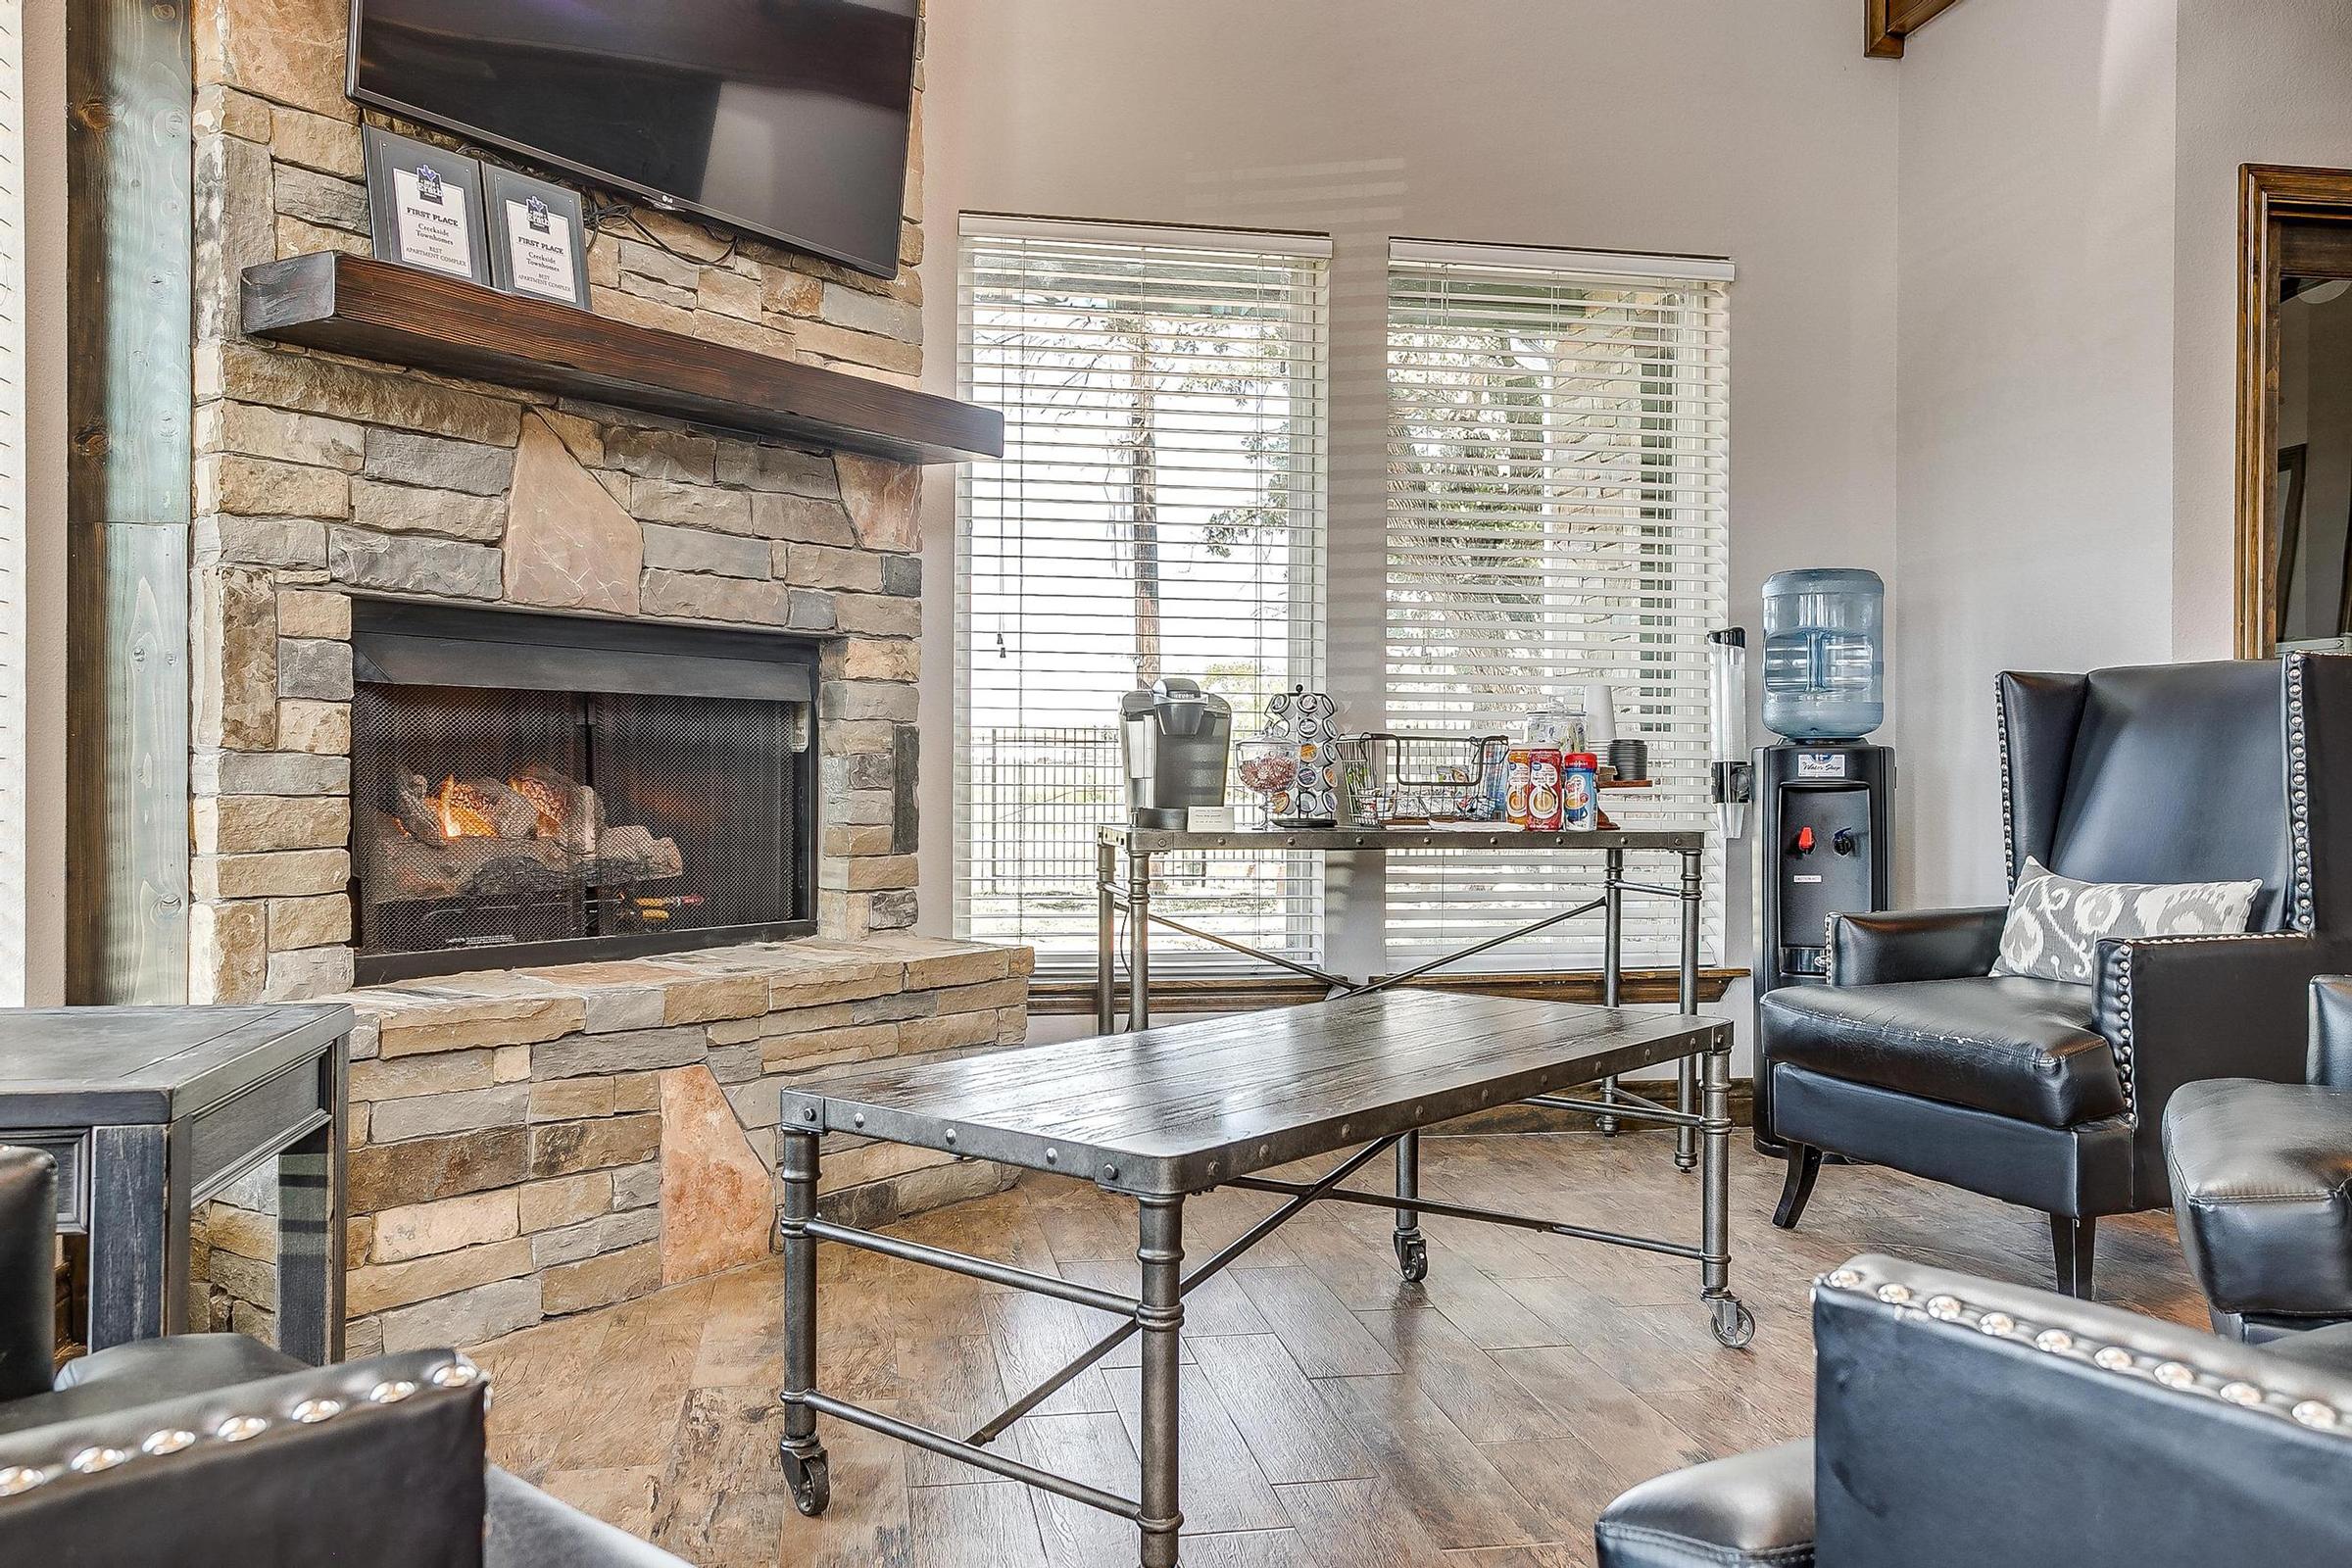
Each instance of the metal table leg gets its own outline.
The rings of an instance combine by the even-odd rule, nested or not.
[[[1730,1148],[1732,1129],[1729,1093],[1729,1042],[1702,1055],[1703,1172],[1701,1262],[1702,1301],[1710,1307],[1712,1331],[1719,1342],[1731,1348],[1742,1348],[1753,1340],[1755,1325],[1751,1311],[1729,1290]]]
[[[1419,1197],[1419,1167],[1420,1134],[1417,1130],[1404,1133],[1398,1138],[1395,1152],[1395,1191],[1401,1204],[1395,1210],[1394,1246],[1401,1275],[1408,1283],[1425,1279],[1429,1268],[1426,1242],[1420,1229],[1418,1211],[1402,1204]]]
[[[1129,923],[1129,1029],[1139,1033],[1150,1026],[1149,934],[1151,923],[1151,857],[1147,852],[1131,851],[1128,857],[1127,907]]]
[[[1622,1004],[1623,894],[1624,851],[1613,849],[1606,851],[1603,898],[1604,938],[1602,979],[1602,1001],[1605,1007],[1616,1008]],[[1619,1083],[1613,1074],[1601,1080],[1600,1097],[1604,1102],[1614,1100]],[[1605,1137],[1614,1137],[1620,1125],[1616,1117],[1604,1116],[1597,1119],[1597,1130]]]
[[[815,1411],[808,1401],[816,1385],[816,1243],[807,1227],[815,1214],[819,1159],[817,1133],[788,1126],[780,1130],[779,1167],[782,1212],[779,1225],[784,1262],[784,1331],[785,1376],[780,1397],[784,1407],[784,1430],[779,1445],[781,1463],[797,1509],[806,1516],[821,1515],[829,1502],[829,1469],[826,1451],[815,1436]]]
[[[1116,1028],[1115,1005],[1116,915],[1113,893],[1118,861],[1117,850],[1108,841],[1098,842],[1097,864],[1098,902],[1098,960],[1096,991],[1098,1034],[1109,1035]]]
[[[1696,1014],[1698,1007],[1698,976],[1700,936],[1702,853],[1685,850],[1681,855],[1681,944],[1678,1004],[1683,1015]],[[1697,1111],[1696,1064],[1688,1056],[1677,1064],[1677,1107],[1686,1117]],[[1677,1128],[1676,1168],[1689,1171],[1698,1162],[1693,1129],[1687,1124]]]
[[[1180,1330],[1184,1314],[1182,1302],[1182,1197],[1138,1198],[1139,1259],[1142,1275],[1137,1319],[1141,1329],[1141,1420],[1139,1516],[1142,1568],[1177,1568],[1179,1545]]]

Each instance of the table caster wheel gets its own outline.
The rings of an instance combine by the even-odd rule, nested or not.
[[[1716,1298],[1710,1303],[1712,1311],[1711,1329],[1716,1340],[1728,1348],[1743,1348],[1753,1341],[1755,1330],[1755,1320],[1750,1310],[1735,1296]]]
[[[820,1516],[829,1505],[830,1495],[828,1457],[821,1446],[804,1461],[787,1447],[780,1447],[780,1457],[795,1507],[803,1516]]]
[[[1392,1239],[1402,1278],[1408,1282],[1424,1281],[1428,1273],[1427,1244],[1423,1237],[1398,1234]]]
[[[1596,1119],[1596,1129],[1603,1138],[1615,1138],[1620,1130],[1620,1121],[1613,1116],[1601,1116]]]

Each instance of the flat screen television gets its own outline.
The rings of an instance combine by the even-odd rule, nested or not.
[[[353,0],[349,90],[354,98],[646,198],[658,207],[689,211],[882,276],[896,273],[910,110],[918,0]]]

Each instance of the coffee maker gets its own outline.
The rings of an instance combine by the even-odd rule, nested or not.
[[[1231,706],[1191,679],[1170,676],[1121,697],[1120,708],[1126,795],[1131,824],[1139,828],[1184,830],[1190,808],[1224,805],[1232,725]]]

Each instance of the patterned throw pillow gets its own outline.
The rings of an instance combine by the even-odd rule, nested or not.
[[[1992,974],[2032,976],[2086,984],[2093,981],[2097,945],[2102,939],[2243,933],[2260,881],[2170,884],[2104,884],[2081,882],[2057,875],[2030,858],[2012,898]]]

